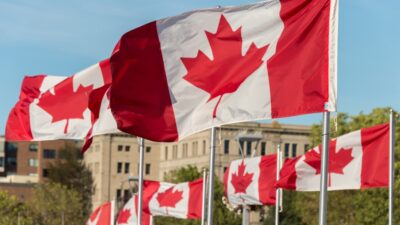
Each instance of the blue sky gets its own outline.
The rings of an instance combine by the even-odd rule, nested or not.
[[[24,75],[46,74],[59,75],[71,75],[109,56],[110,52],[121,35],[131,29],[153,20],[195,9],[211,7],[219,5],[234,5],[250,3],[255,1],[239,0],[198,0],[194,1],[182,0],[157,1],[151,0],[84,0],[55,1],[51,0],[0,0],[0,99],[1,103],[0,112],[0,134],[4,132],[5,124],[10,110],[18,98],[21,81]],[[400,110],[400,53],[400,25],[400,0],[341,0],[340,5],[339,50],[339,86],[338,111],[356,114],[362,111],[369,112],[372,108],[390,106]],[[321,114],[279,120],[286,123],[308,124],[321,122]]]

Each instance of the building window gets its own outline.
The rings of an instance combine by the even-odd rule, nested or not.
[[[197,142],[193,142],[192,145],[192,150],[193,156],[197,156],[198,154],[198,142],[196,141]]]
[[[297,153],[297,144],[292,144],[292,157],[296,157]]]
[[[33,152],[37,152],[38,148],[38,144],[34,143],[30,144],[29,145],[29,151]]]
[[[117,189],[116,191],[116,195],[117,199],[120,199],[121,197],[122,192],[121,189]]]
[[[178,152],[177,154],[178,151],[177,146],[178,145],[173,145],[173,159],[177,159]]]
[[[284,148],[284,157],[287,158],[289,157],[289,153],[290,145],[289,143],[285,143]]]
[[[184,158],[188,157],[188,144],[186,143],[185,142],[182,146],[182,157]]]
[[[43,158],[48,159],[52,159],[56,158],[56,151],[52,149],[44,149],[43,154]]]
[[[124,190],[124,194],[123,199],[125,204],[131,197],[131,194],[129,190]]]
[[[122,169],[123,163],[122,162],[118,162],[117,165],[117,173],[122,173]]]
[[[125,146],[125,151],[128,152],[130,151],[130,146],[128,145]]]
[[[150,174],[151,170],[151,165],[149,164],[145,164],[145,174],[148,175]]]
[[[128,174],[130,170],[130,163],[125,163],[125,174]]]
[[[0,157],[0,167],[4,167],[4,157]]]
[[[168,160],[168,146],[166,146],[165,149],[165,155],[164,159],[167,160]]]
[[[151,148],[152,147],[148,146],[146,148],[146,153],[150,153],[151,152]]]
[[[49,175],[49,170],[47,169],[43,169],[42,172],[42,176],[44,177],[48,177]]]
[[[118,151],[123,151],[123,145],[118,145],[117,147]]]
[[[246,150],[246,154],[247,156],[251,156],[252,151],[251,146],[252,148],[252,144],[251,141],[247,141],[246,145],[247,143]]]
[[[207,141],[203,140],[203,144],[202,148],[203,146],[202,150],[202,154],[205,155],[206,153],[206,142]]]
[[[224,140],[224,154],[227,154],[225,155],[229,154],[229,140]]]
[[[36,159],[29,159],[29,163],[28,161],[30,167],[38,167],[38,160]]]
[[[308,152],[309,148],[310,148],[309,144],[305,144],[304,147],[304,153]]]
[[[239,141],[239,154],[240,156],[243,155],[244,147],[244,142],[243,141]]]
[[[261,155],[266,155],[266,142],[261,142]]]

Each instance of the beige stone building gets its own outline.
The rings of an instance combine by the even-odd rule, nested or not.
[[[230,162],[236,159],[243,158],[240,149],[242,149],[246,158],[252,155],[256,156],[275,153],[279,143],[285,157],[294,157],[304,153],[309,147],[309,141],[310,127],[301,125],[281,125],[275,122],[271,124],[250,122],[231,125],[227,125],[217,128],[217,132],[215,168],[217,175],[221,180],[226,169]],[[209,161],[210,137],[211,130],[205,130],[205,131],[195,134],[178,143],[161,143],[161,150],[159,170],[159,179],[162,180],[165,174],[172,170],[189,165],[193,165],[199,168],[208,167]],[[254,142],[237,142],[237,136],[242,133],[256,133],[261,134],[261,139],[258,143]]]
[[[94,137],[92,145],[84,155],[84,161],[92,172],[96,189],[95,194],[93,197],[93,207],[95,208],[105,202],[111,200],[129,196],[129,190],[130,188],[128,180],[130,178],[137,177],[139,165],[138,162],[139,152],[138,139],[130,135],[120,133],[122,134],[112,134],[102,135]],[[145,148],[145,156],[144,179],[158,180],[159,176],[160,145],[161,144],[147,141]],[[135,185],[131,181],[130,185]]]
[[[303,153],[309,147],[309,141],[310,127],[299,125],[281,125],[275,122],[271,124],[250,122],[231,125],[227,125],[217,129],[217,137],[216,172],[219,178],[221,179],[225,170],[231,161],[242,157],[239,151],[239,145],[241,145],[245,155],[263,155],[276,152],[276,144],[281,143],[281,148],[286,157],[292,157]],[[96,187],[96,191],[93,201],[93,207],[97,207],[102,203],[113,199],[128,195],[130,187],[126,179],[138,176],[138,141],[136,137],[125,134],[109,134],[94,137],[93,142],[89,150],[85,153],[84,158],[85,162],[92,171]],[[163,180],[166,173],[173,170],[189,165],[193,165],[199,168],[207,168],[209,161],[210,137],[210,130],[205,130],[189,137],[177,143],[160,143],[145,141],[145,164],[144,171],[145,179],[158,180]],[[240,143],[236,141],[236,137],[242,132],[255,132],[261,134],[262,138],[257,147],[255,142],[250,143],[246,142]]]

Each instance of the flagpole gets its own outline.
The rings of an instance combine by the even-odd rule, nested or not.
[[[275,225],[279,225],[279,217],[281,198],[281,190],[282,189],[278,188],[276,190],[276,196],[275,213]],[[278,181],[280,177],[279,174],[281,167],[281,156],[282,156],[280,148],[280,144],[278,144],[277,147],[277,151],[276,174],[276,181]]]
[[[117,207],[116,204],[117,204],[116,197],[113,198],[115,199],[111,201],[111,216],[110,221],[111,225],[117,224],[116,223],[116,219],[118,218],[115,218],[116,213],[115,211]]]
[[[320,188],[320,192],[319,215],[319,225],[326,225],[327,219],[327,201],[328,203],[327,194],[327,188],[328,166],[329,146],[330,112],[324,112],[323,115],[323,129],[322,138],[321,159],[321,167]]]
[[[202,216],[201,225],[205,225],[206,215],[206,203],[207,197],[206,199],[207,181],[207,172],[205,168],[203,168],[203,188],[202,205]]]
[[[207,225],[213,225],[213,207],[214,187],[214,182],[215,164],[215,160],[216,140],[216,128],[212,126],[211,130],[210,145],[210,152],[209,167],[209,171],[208,196],[207,217]]]
[[[388,224],[391,225],[393,224],[393,207],[394,201],[393,203],[394,180],[395,176],[394,165],[394,161],[395,155],[394,151],[395,145],[395,127],[396,127],[393,109],[390,109],[390,141],[389,152],[390,156],[389,169],[389,207]]]
[[[144,140],[143,138],[139,138],[139,169],[138,188],[138,224],[141,225],[142,223],[142,218],[143,200],[143,176],[144,158]]]
[[[249,209],[248,209],[246,204],[243,205],[242,221],[242,225],[248,225],[249,223]]]

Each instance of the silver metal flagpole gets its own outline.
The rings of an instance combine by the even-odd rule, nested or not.
[[[207,172],[205,168],[203,168],[203,189],[202,206],[202,216],[201,225],[205,225],[206,215],[206,203],[207,197],[206,199],[207,189]]]
[[[143,176],[144,158],[144,140],[143,138],[139,138],[139,169],[138,188],[138,224],[141,225],[142,223],[142,218],[143,200],[143,180],[144,180]]]
[[[390,109],[390,141],[389,152],[390,156],[389,169],[389,207],[388,224],[391,225],[393,224],[393,206],[394,202],[393,198],[394,188],[394,180],[395,176],[394,165],[395,152],[394,154],[395,142],[395,129],[396,125],[394,115],[393,109]]]
[[[275,213],[275,225],[279,225],[279,218],[281,199],[281,190],[282,189],[278,188],[276,190],[276,196]],[[276,181],[278,181],[280,177],[279,178],[279,174],[281,167],[281,156],[282,156],[280,148],[280,144],[278,144],[277,147],[277,159],[276,166],[277,164],[276,175]]]
[[[249,217],[249,213],[250,215],[249,209],[248,209],[246,204],[243,205],[242,221],[242,225],[248,225],[249,223],[250,218]]]
[[[329,144],[330,116],[330,112],[324,112],[323,115],[323,130],[322,139],[321,160],[321,168],[320,189],[320,193],[319,216],[319,225],[326,225],[327,219],[327,201],[328,203],[327,194],[327,189],[328,179],[327,181],[328,176]]]
[[[207,218],[207,225],[212,225],[213,223],[213,207],[214,187],[214,182],[215,164],[215,160],[216,140],[216,129],[214,126],[212,129],[211,127],[210,147],[209,171],[209,175],[208,194]]]

